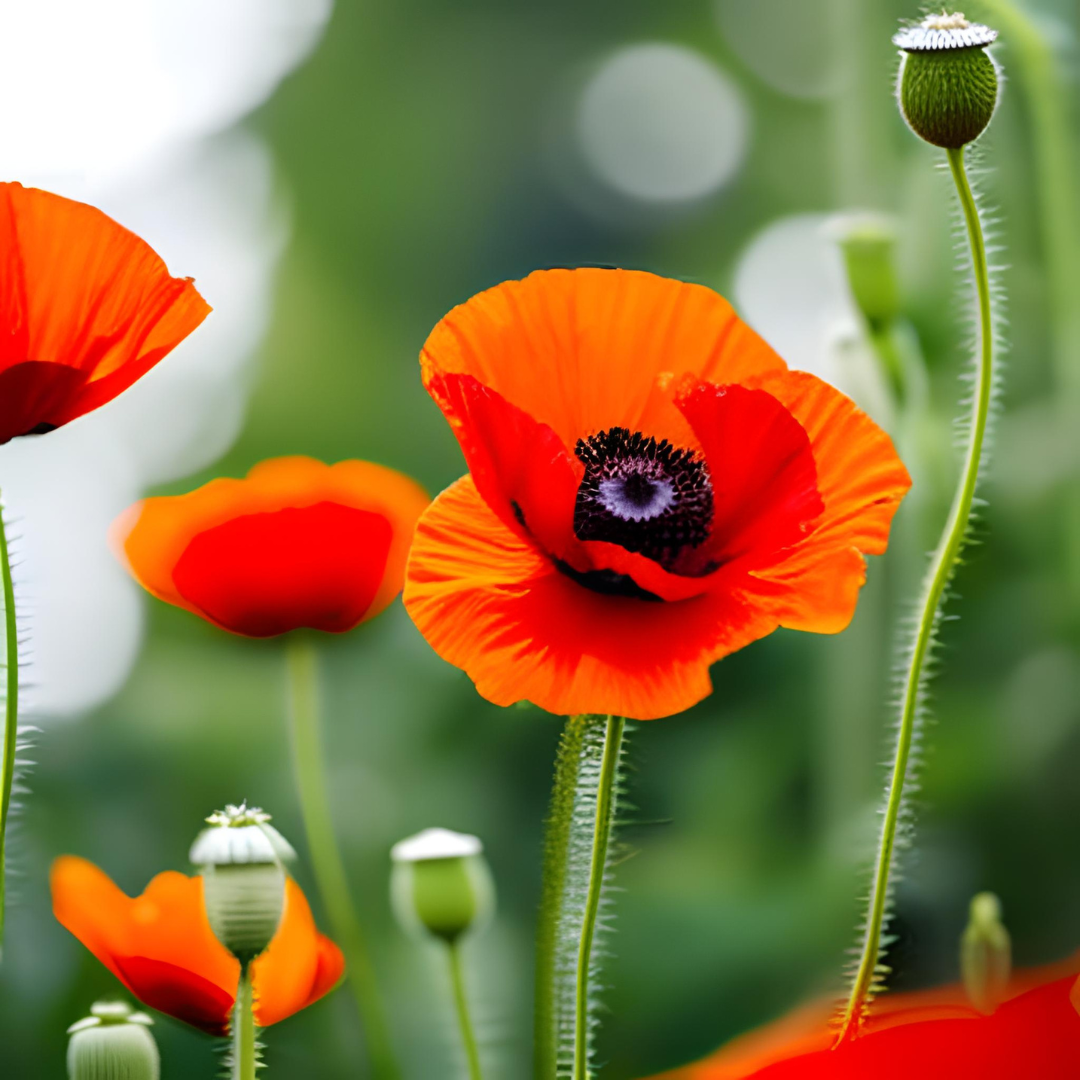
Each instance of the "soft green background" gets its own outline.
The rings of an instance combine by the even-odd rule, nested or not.
[[[868,205],[902,214],[906,301],[932,366],[937,448],[926,471],[920,524],[908,508],[891,555],[875,562],[855,626],[839,639],[780,632],[715,667],[715,695],[692,712],[632,732],[634,824],[623,836],[638,852],[623,868],[600,1048],[604,1078],[624,1080],[693,1058],[816,991],[835,987],[853,934],[885,750],[890,629],[909,604],[913,571],[945,512],[941,482],[955,465],[947,434],[964,358],[962,310],[955,288],[947,186],[933,176],[936,156],[906,132],[892,101],[895,19],[917,14],[913,3],[803,0],[817,34],[778,18],[773,46],[854,65],[856,84],[840,100],[795,101],[762,84],[720,33],[707,0],[551,0],[542,4],[493,0],[341,0],[320,49],[250,123],[270,141],[294,224],[243,434],[222,463],[172,489],[185,490],[217,473],[239,475],[264,456],[301,452],[331,460],[365,456],[406,470],[435,492],[463,471],[455,441],[420,386],[415,356],[428,330],[448,308],[482,288],[536,267],[594,262],[642,267],[728,289],[735,255],[756,230],[781,214]],[[1026,86],[1016,67],[985,147],[987,198],[1003,210],[1012,344],[999,445],[1004,462],[954,605],[926,748],[916,853],[907,861],[891,958],[905,987],[952,977],[969,895],[986,887],[1001,894],[1019,963],[1055,958],[1080,945],[1080,607],[1063,565],[1062,486],[1039,479],[1068,469],[1031,448],[1055,395]],[[14,865],[21,875],[0,982],[0,1076],[30,1080],[63,1075],[64,1029],[116,983],[48,914],[47,863],[63,851],[91,857],[134,893],[159,869],[184,867],[187,848],[206,812],[242,797],[267,807],[304,855],[283,716],[281,647],[228,637],[184,613],[151,603],[148,643],[129,683],[114,701],[76,723],[49,725],[40,739]],[[334,811],[410,1078],[456,1076],[458,1057],[439,964],[392,925],[387,896],[389,844],[429,824],[482,835],[501,894],[497,922],[468,949],[473,993],[492,1079],[528,1075],[532,921],[538,894],[541,827],[559,721],[532,708],[501,711],[479,699],[465,676],[439,662],[397,606],[358,633],[323,643]],[[694,214],[597,221],[567,198],[545,143],[565,87],[582,67],[620,44],[646,39],[689,44],[723,65],[745,92],[753,122],[750,156],[735,183]],[[351,998],[345,992],[268,1032],[270,1076],[366,1076]],[[212,1042],[165,1019],[157,1027],[167,1078],[212,1076],[216,1066]],[[1076,6],[1042,4],[1068,69]]]

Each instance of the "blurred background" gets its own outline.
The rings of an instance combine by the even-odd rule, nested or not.
[[[63,1075],[64,1030],[116,981],[50,917],[47,865],[64,851],[94,859],[132,894],[163,868],[186,869],[186,851],[207,812],[244,798],[267,808],[304,856],[285,725],[281,647],[233,638],[139,593],[108,553],[104,530],[140,494],[178,492],[281,453],[370,458],[410,472],[435,493],[464,470],[454,438],[418,382],[417,351],[438,317],[476,291],[539,267],[596,263],[642,268],[715,286],[795,365],[836,381],[894,434],[917,479],[886,558],[874,560],[853,628],[831,639],[781,631],[716,666],[714,695],[690,713],[633,730],[633,812],[622,837],[638,854],[623,865],[599,1056],[609,1080],[629,1080],[691,1059],[814,994],[836,988],[855,930],[887,755],[895,632],[944,517],[957,465],[952,433],[970,329],[949,186],[938,156],[906,131],[893,100],[896,20],[920,14],[913,2],[848,0],[553,0],[541,5],[500,0],[99,0],[0,0],[0,174],[96,203],[153,244],[176,274],[192,274],[216,311],[195,335],[116,403],[42,440],[21,440],[0,450],[5,507],[20,523],[21,587],[35,618],[30,714],[39,731],[13,854],[16,892],[0,984],[1,1072],[20,1079]],[[1080,453],[1076,432],[1080,379],[1075,142],[1075,0],[967,0],[966,14],[997,26],[1008,83],[981,152],[981,188],[996,217],[1010,349],[988,504],[950,611],[918,799],[919,834],[899,891],[894,986],[915,987],[957,976],[957,941],[974,891],[997,891],[1022,965],[1062,956],[1080,945]],[[541,831],[560,720],[529,707],[501,711],[481,701],[464,675],[439,662],[397,605],[368,627],[322,644],[334,810],[402,1054],[412,1077],[456,1076],[458,1053],[437,961],[393,925],[387,899],[389,845],[431,824],[482,836],[501,894],[496,923],[469,947],[470,976],[490,1077],[517,1080],[529,1071],[532,925],[538,896]],[[341,992],[268,1033],[270,1075],[364,1076],[352,999]],[[884,314],[856,304],[838,242],[867,209],[874,231],[893,236],[898,295]],[[161,1019],[165,1076],[211,1076],[217,1065],[213,1041]]]

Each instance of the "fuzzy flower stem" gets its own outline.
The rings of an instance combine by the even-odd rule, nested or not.
[[[453,998],[464,1050],[467,1061],[470,1080],[482,1080],[482,1074],[478,1046],[468,1004],[459,943],[456,940],[448,944],[447,949]]]
[[[620,717],[608,717],[597,796],[591,867],[577,962],[575,1026],[574,1080],[589,1080],[588,1061],[589,1037],[589,985],[594,939],[608,857],[625,720]]]
[[[363,1027],[374,1076],[381,1080],[399,1080],[401,1073],[394,1053],[366,939],[351,896],[341,852],[336,842],[327,791],[319,711],[317,657],[311,641],[296,632],[287,639],[287,655],[295,771],[308,845],[321,898],[346,961],[348,982],[351,987]]]
[[[591,718],[587,716],[571,716],[567,720],[560,742],[556,760],[555,777],[544,843],[542,895],[536,931],[534,1011],[534,1080],[553,1080],[557,1073],[559,1016],[557,987],[560,926],[565,916],[565,896],[576,793],[580,775],[585,734]]]
[[[2,764],[0,768],[0,952],[2,952],[6,904],[6,879],[7,833],[15,774],[18,731],[19,659],[19,645],[13,581],[6,528],[0,510],[0,578],[3,590],[5,656],[4,730]]]
[[[958,486],[943,533],[931,561],[904,683],[897,741],[859,963],[849,997],[841,1017],[838,1042],[856,1034],[880,973],[879,965],[882,935],[887,918],[890,888],[909,761],[923,695],[925,662],[931,653],[940,618],[941,605],[966,539],[979,475],[993,391],[993,328],[990,285],[985,244],[978,210],[965,169],[963,148],[947,150],[948,159],[963,211],[971,253],[978,303],[979,353],[966,455]]]
[[[233,1080],[255,1080],[257,1070],[260,1066],[257,1043],[257,1034],[253,1014],[253,1003],[252,986],[249,973],[245,966],[240,977],[231,1027],[232,1043],[232,1066]]]

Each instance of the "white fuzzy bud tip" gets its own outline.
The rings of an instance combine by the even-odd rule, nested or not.
[[[916,25],[907,27],[896,34],[892,40],[900,48],[909,52],[923,52],[985,47],[993,43],[999,35],[997,31],[982,24],[969,22],[962,13],[944,14],[929,16]]]
[[[211,827],[203,830],[196,839],[189,853],[190,860],[196,867],[279,863],[295,859],[295,852],[282,835],[270,824],[271,816],[258,808],[250,808],[243,804],[239,806],[230,805],[206,818]]]
[[[460,858],[481,854],[483,850],[482,842],[477,837],[440,828],[430,828],[395,844],[391,850],[391,857],[394,862],[414,862],[443,859]]]

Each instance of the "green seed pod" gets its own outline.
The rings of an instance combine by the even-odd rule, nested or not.
[[[961,970],[966,991],[973,1006],[983,1013],[991,1013],[1004,1000],[1011,971],[1011,938],[1003,923],[1000,902],[994,894],[985,892],[976,895],[971,902],[969,922],[961,939]]]
[[[489,869],[483,857],[481,841],[476,837],[440,829],[428,829],[395,845],[391,853],[392,862],[391,893],[394,910],[401,924],[409,931],[429,934],[452,944],[464,934],[487,920],[494,909],[494,889]]]
[[[149,1029],[153,1022],[148,1015],[134,1011],[124,1002],[97,1002],[91,1009],[91,1015],[68,1028],[70,1037],[67,1056],[68,1077],[72,1080],[158,1080],[160,1073],[160,1057],[155,1041]]]
[[[900,294],[896,264],[897,231],[891,220],[883,214],[861,213],[837,215],[831,222],[831,231],[840,247],[853,297],[872,330],[878,332],[897,319],[901,313]]]
[[[262,810],[231,805],[207,819],[211,827],[200,833],[190,852],[190,860],[201,869],[204,883],[204,902],[211,927],[218,939],[245,965],[265,950],[277,931],[284,909],[286,874],[282,862],[295,857],[292,848],[269,822],[271,817]]]
[[[996,39],[998,32],[980,24],[969,23],[961,13],[949,15],[931,16],[895,35],[893,40],[904,52],[899,81],[899,97],[902,114],[913,131],[928,143],[947,149],[958,149],[975,140],[987,128],[996,107],[999,83],[996,65],[984,49]]]

